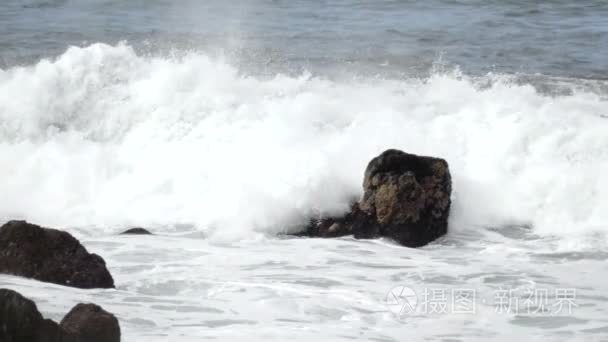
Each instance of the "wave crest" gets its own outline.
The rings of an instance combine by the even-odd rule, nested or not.
[[[492,76],[481,81],[457,74],[436,73],[426,79],[361,79],[339,82],[307,75],[264,78],[244,74],[229,64],[196,52],[177,58],[142,57],[126,44],[114,46],[96,44],[83,48],[72,47],[55,60],[0,71],[0,217],[24,217],[41,223],[113,229],[130,224],[172,227],[177,223],[188,223],[208,234],[245,236],[253,232],[279,232],[303,222],[315,209],[336,213],[346,209],[351,198],[360,194],[362,174],[368,160],[386,148],[397,148],[413,153],[441,156],[449,162],[454,177],[454,203],[450,229],[480,226],[532,225],[539,234],[567,235],[608,230],[608,182],[604,173],[608,169],[607,102],[600,95],[573,87],[566,95],[552,96],[540,94],[532,85],[512,83],[507,76]]]

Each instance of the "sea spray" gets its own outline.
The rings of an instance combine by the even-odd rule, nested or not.
[[[605,117],[608,105],[604,94],[580,90],[576,82],[562,95],[542,94],[531,85],[512,82],[510,76],[491,75],[481,80],[454,73],[436,73],[427,78],[332,80],[311,75],[262,77],[251,74],[199,52],[175,58],[141,57],[128,45],[94,44],[84,48],[72,47],[56,59],[0,71],[0,218],[26,218],[39,224],[93,227],[110,231],[132,225],[157,226],[171,233],[175,224],[185,223],[208,236],[248,237],[258,233],[272,234],[293,230],[316,212],[339,213],[347,210],[350,199],[360,195],[362,172],[369,159],[387,148],[446,158],[453,172],[453,205],[450,230],[479,227],[530,226],[536,234],[570,235],[608,230],[608,182],[604,174],[608,167],[608,121]]]

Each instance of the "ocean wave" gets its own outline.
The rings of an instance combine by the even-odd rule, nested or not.
[[[0,70],[0,218],[25,218],[43,224],[88,227],[93,231],[135,225],[166,227],[189,226],[209,236],[241,238],[262,232],[270,234],[292,230],[314,212],[338,213],[347,209],[350,199],[360,195],[363,169],[372,157],[390,147],[414,153],[439,156],[449,161],[453,176],[453,208],[449,229],[529,225],[536,234],[566,236],[608,231],[608,134],[608,102],[605,95],[583,90],[576,82],[558,95],[543,94],[530,84],[513,81],[509,75],[489,75],[481,80],[457,73],[433,73],[429,78],[332,80],[311,75],[259,77],[248,74],[219,59],[197,52],[174,58],[139,56],[130,45],[94,44],[84,48],[73,47],[54,60],[43,60],[34,65]]]

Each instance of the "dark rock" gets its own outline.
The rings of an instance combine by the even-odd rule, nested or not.
[[[0,341],[5,342],[58,342],[69,341],[69,337],[63,335],[60,327],[53,320],[43,319],[34,302],[24,297],[20,294],[14,291],[7,289],[0,289]]]
[[[371,161],[366,168],[363,185],[364,193],[363,198],[352,206],[351,211],[341,218],[323,218],[314,222],[308,227],[307,236],[334,237],[352,234],[356,238],[390,237],[405,246],[412,247],[422,246],[446,234],[451,200],[451,178],[447,162],[442,159],[415,155],[396,150],[387,150]]]
[[[0,289],[0,342],[120,342],[120,327],[116,317],[94,304],[78,304],[64,317],[60,325],[49,319],[44,319],[38,310],[34,302],[11,290],[5,289]]]
[[[119,342],[121,333],[119,323],[115,316],[104,310],[100,306],[93,304],[77,304],[63,319],[60,325],[64,330],[76,338],[76,342]]]
[[[396,150],[388,150],[372,160],[365,171],[364,186],[364,195],[360,205],[361,210],[374,217],[378,225],[380,236],[389,236],[405,246],[415,247],[424,245],[447,233],[448,216],[451,204],[451,178],[447,162],[442,159],[412,155]]]
[[[11,221],[0,227],[0,273],[5,273],[78,288],[114,288],[114,281],[106,267],[104,260],[96,254],[91,254],[69,233],[53,229],[44,228],[22,221]]]
[[[354,235],[358,238],[372,238],[379,235],[371,230],[376,227],[374,223],[373,217],[359,209],[359,203],[354,203],[351,207],[351,211],[341,217],[333,217],[317,219],[312,221],[309,227],[306,235],[329,238],[332,237],[338,237],[348,235]]]
[[[138,227],[134,228],[131,228],[121,233],[121,235],[153,235],[152,233],[145,229],[143,228]]]

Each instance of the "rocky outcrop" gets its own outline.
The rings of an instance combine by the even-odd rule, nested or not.
[[[152,233],[145,229],[140,227],[136,227],[134,228],[130,228],[120,234],[122,235],[153,235]]]
[[[0,273],[4,273],[31,278],[41,281],[79,288],[114,288],[113,278],[107,269],[104,260],[96,254],[91,254],[69,233],[53,229],[45,228],[22,221],[11,221],[0,227]]]
[[[14,291],[6,289],[0,289],[0,341],[7,342],[52,342],[67,341],[62,339],[62,335],[61,330],[55,322],[43,319],[34,302],[24,297],[20,294]]]
[[[60,325],[49,319],[44,319],[38,310],[35,303],[12,290],[6,289],[0,289],[0,341],[7,342],[120,342],[120,329],[118,321],[115,317],[98,306],[93,304],[78,304],[65,316]]]
[[[104,310],[100,306],[93,304],[77,304],[63,319],[60,325],[66,332],[75,337],[75,342],[119,342],[121,333],[118,321],[114,315]]]
[[[365,238],[388,237],[407,247],[417,247],[425,245],[446,233],[451,202],[451,178],[447,162],[442,159],[415,155],[396,150],[387,150],[370,161],[365,171],[363,185],[364,194],[361,200],[353,205],[351,211],[344,216],[336,218],[320,218],[312,222],[306,231],[306,235],[321,237],[335,237],[353,234],[355,238]]]

